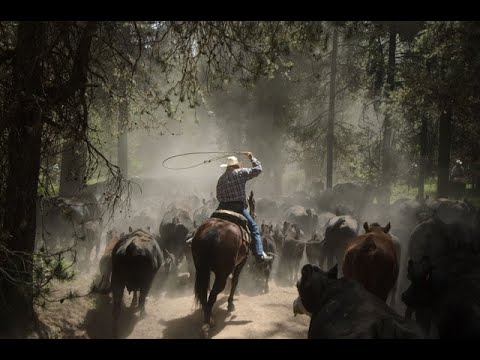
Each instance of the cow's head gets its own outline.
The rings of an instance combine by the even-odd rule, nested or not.
[[[321,270],[317,265],[307,264],[301,269],[301,277],[297,283],[297,288],[299,295],[298,299],[295,300],[294,305],[294,314],[307,312],[308,315],[319,311],[319,302],[326,288],[331,281],[337,279],[338,271],[338,267],[336,264],[328,273]]]

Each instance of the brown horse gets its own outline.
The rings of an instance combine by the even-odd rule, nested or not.
[[[375,222],[369,226],[366,221],[364,224],[365,234],[353,238],[348,244],[344,255],[343,272],[345,278],[350,278],[355,280],[362,284],[367,290],[376,295],[384,301],[386,301],[389,293],[392,289],[397,279],[399,270],[398,260],[394,243],[391,237],[388,233],[390,229],[390,223],[384,228]]]
[[[200,304],[203,311],[204,319],[204,324],[202,328],[205,337],[208,337],[210,326],[214,324],[211,320],[211,314],[212,308],[217,299],[218,294],[224,290],[229,275],[233,273],[230,295],[228,299],[228,311],[232,311],[235,309],[233,301],[240,274],[246,262],[249,250],[248,245],[242,238],[242,233],[240,227],[233,222],[221,219],[211,218],[205,221],[198,229],[192,241],[192,254],[196,270],[195,287],[194,291],[196,301]],[[207,300],[207,295],[210,279],[210,274],[211,270],[215,275],[215,280]]]

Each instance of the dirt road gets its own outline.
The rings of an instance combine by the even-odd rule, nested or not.
[[[279,286],[271,279],[269,294],[257,294],[240,289],[240,294],[235,297],[236,310],[230,313],[226,310],[228,293],[220,294],[213,311],[215,326],[211,331],[211,338],[233,338],[254,339],[277,338],[307,338],[309,318],[305,316],[293,316],[292,303],[298,294],[294,286]],[[147,298],[146,310],[148,315],[141,319],[139,312],[129,308],[132,296],[125,291],[120,323],[120,338],[146,338],[189,339],[201,337],[201,312],[194,307],[193,289],[188,285],[184,285],[182,289],[175,292],[170,291],[154,292]],[[49,328],[50,336],[56,338],[112,338],[112,304],[110,295],[95,294],[84,297],[50,304],[44,309],[38,309],[39,317]],[[88,292],[94,274],[87,274],[70,283],[55,285],[58,297],[73,289],[81,294]]]

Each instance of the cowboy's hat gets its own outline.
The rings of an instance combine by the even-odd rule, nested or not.
[[[225,164],[221,164],[220,167],[226,167],[240,164],[236,156],[231,156],[227,158],[227,163]]]

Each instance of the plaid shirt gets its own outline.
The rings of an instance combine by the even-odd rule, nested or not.
[[[230,171],[226,171],[219,179],[217,183],[217,200],[220,202],[229,202],[240,201],[247,205],[245,187],[247,181],[256,177],[260,174],[262,170],[261,163],[256,158],[252,158],[252,168],[241,168]]]

